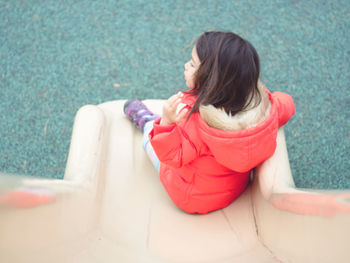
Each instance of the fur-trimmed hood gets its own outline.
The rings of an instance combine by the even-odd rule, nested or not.
[[[213,106],[200,106],[199,111],[193,114],[188,121],[184,120],[179,123],[178,126],[186,125],[186,129],[182,132],[187,133],[188,138],[193,138],[194,141],[198,140],[206,145],[204,148],[199,147],[200,151],[207,148],[209,152],[209,156],[213,156],[218,163],[235,171],[240,172],[246,172],[259,164],[271,156],[275,150],[278,127],[284,125],[291,117],[295,113],[295,108],[293,100],[291,96],[287,94],[279,92],[270,93],[260,82],[258,87],[261,97],[261,101],[258,106],[249,108],[233,116],[228,115],[224,110],[218,109]],[[190,108],[193,104],[196,98],[190,95],[185,94],[181,101]]]
[[[259,92],[261,96],[261,102],[255,107],[250,107],[246,110],[238,113],[233,116],[231,114],[227,114],[224,109],[216,108],[212,105],[200,105],[199,110],[200,114],[204,121],[211,127],[223,130],[241,130],[253,127],[257,125],[265,119],[268,115],[270,111],[271,105],[268,95],[265,90],[265,88],[259,80],[258,86]],[[252,105],[255,105],[256,98],[253,98]]]

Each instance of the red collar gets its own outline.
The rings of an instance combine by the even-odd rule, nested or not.
[[[181,102],[191,107],[193,107],[194,104],[197,98],[197,97],[194,96],[190,94],[186,93],[188,91],[184,92],[183,93],[183,97],[181,98]]]

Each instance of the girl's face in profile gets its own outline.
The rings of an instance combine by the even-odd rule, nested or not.
[[[187,62],[184,66],[185,68],[184,75],[186,82],[186,84],[189,89],[193,89],[195,85],[194,79],[194,75],[200,65],[200,61],[197,53],[196,48],[194,45],[191,56],[191,60]]]

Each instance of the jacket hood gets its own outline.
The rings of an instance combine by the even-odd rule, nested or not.
[[[244,111],[238,113],[233,116],[231,114],[227,114],[222,108],[216,108],[212,105],[200,105],[199,110],[200,114],[204,121],[211,127],[223,130],[241,130],[253,127],[264,121],[268,115],[270,111],[271,105],[268,95],[264,87],[259,83],[258,87],[261,98],[261,101],[256,107],[250,106]],[[252,101],[252,105],[256,105],[256,96]]]
[[[218,109],[211,105],[200,106],[199,110],[199,114],[195,114],[198,119],[199,127],[199,133],[202,138],[218,162],[227,167],[238,172],[246,172],[252,169],[271,156],[275,149],[278,124],[278,114],[275,107],[270,93],[260,84],[259,89],[262,99],[259,105],[253,108],[249,108],[245,111],[232,116],[227,114],[223,109]]]

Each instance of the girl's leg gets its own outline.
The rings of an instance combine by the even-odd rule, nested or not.
[[[151,144],[148,136],[152,129],[153,129],[153,125],[154,121],[149,121],[144,125],[143,140],[142,142],[143,146],[144,149],[155,168],[156,168],[158,172],[160,168],[160,162]]]
[[[148,109],[141,101],[137,100],[128,100],[124,105],[124,112],[127,118],[140,129],[143,133],[143,147],[155,167],[159,172],[160,162],[149,140],[148,135],[153,128],[153,122],[161,116],[155,114]]]
[[[156,114],[155,114],[148,109],[145,104],[138,100],[128,100],[124,105],[124,112],[127,118],[138,128],[142,131],[144,130],[144,127],[147,122],[157,120],[160,116]]]

